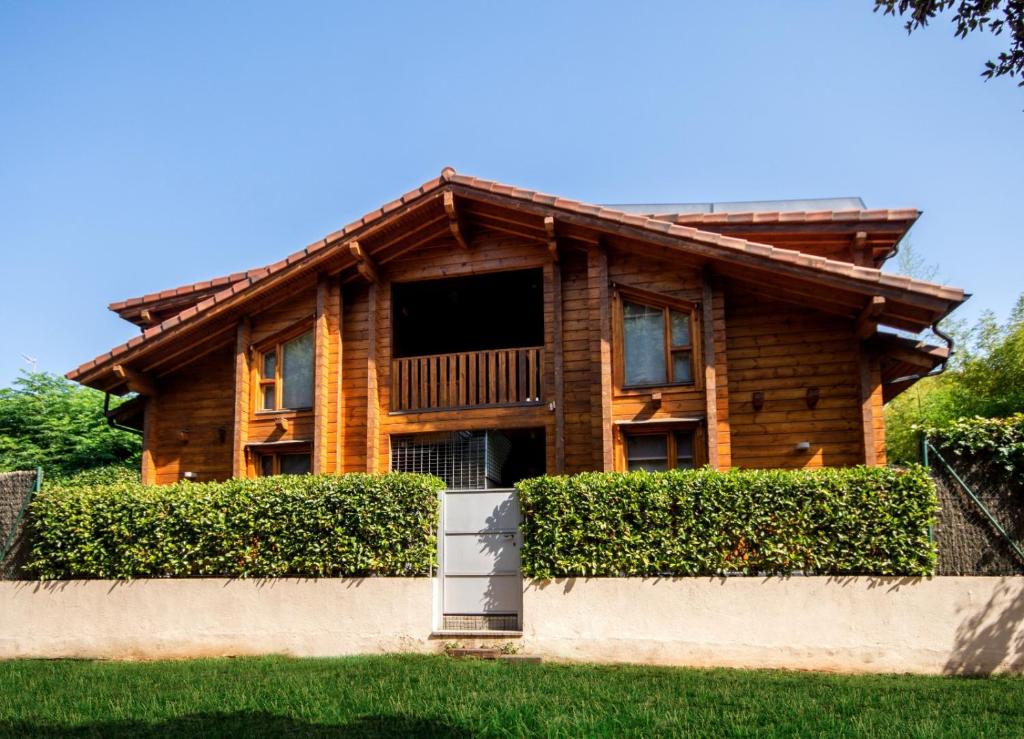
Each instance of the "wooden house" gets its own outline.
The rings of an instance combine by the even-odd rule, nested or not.
[[[791,204],[753,204],[749,208],[596,206],[457,174],[448,167],[440,176],[273,265],[112,304],[110,308],[142,329],[138,336],[68,373],[69,378],[111,394],[138,396],[109,415],[114,423],[139,429],[144,437],[143,480],[156,484],[292,472],[335,472],[425,469],[459,475],[456,446],[477,443],[497,461],[485,475],[496,486],[527,474],[684,467],[807,467],[885,463],[883,403],[945,363],[949,347],[928,346],[885,329],[919,332],[933,326],[965,299],[964,291],[879,271],[919,215],[916,210],[866,210],[858,203],[794,210]]]

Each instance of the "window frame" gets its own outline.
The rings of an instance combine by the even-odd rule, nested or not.
[[[703,385],[702,358],[700,349],[702,345],[701,304],[658,293],[613,283],[613,372],[616,389],[623,394],[642,394],[653,389],[666,388],[700,389]],[[666,382],[635,384],[626,384],[625,329],[625,305],[626,301],[662,311],[664,357],[666,364]],[[672,310],[688,314],[690,345],[672,345],[671,324],[671,314]],[[673,379],[674,367],[673,357],[676,353],[690,352],[691,380],[677,381]]]
[[[667,470],[686,469],[677,467],[678,453],[676,434],[680,432],[689,433],[691,437],[692,457],[692,469],[698,469],[707,464],[706,453],[706,437],[703,431],[703,425],[698,423],[643,423],[639,424],[627,424],[619,428],[620,450],[618,469],[622,471],[629,471],[628,437],[647,436],[666,436]]]
[[[256,414],[273,414],[311,412],[315,404],[316,362],[316,339],[314,321],[306,320],[282,330],[253,347],[252,368],[253,376],[251,384],[253,389],[252,396],[253,407]],[[314,395],[309,406],[290,408],[282,407],[284,391],[283,382],[284,354],[284,345],[306,333],[311,333],[314,351],[313,374],[312,381],[314,389]],[[265,357],[271,354],[275,355],[275,374],[273,379],[265,378],[263,373]],[[265,388],[274,386],[275,408],[263,408]]]
[[[304,456],[309,458],[310,466],[310,471],[303,474],[312,474],[312,452],[308,449],[299,449],[301,450],[273,451],[256,451],[255,468],[255,477],[277,476],[283,474],[281,471],[281,458],[287,456]],[[270,459],[272,468],[270,475],[264,475],[262,465],[264,459]]]

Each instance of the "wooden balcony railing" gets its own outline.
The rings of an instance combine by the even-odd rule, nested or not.
[[[542,402],[543,350],[540,346],[410,357],[392,360],[391,411],[417,411],[468,408],[484,406],[537,404]]]

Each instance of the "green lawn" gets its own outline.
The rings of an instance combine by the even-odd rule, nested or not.
[[[845,676],[811,673],[600,666],[539,665],[450,660],[442,657],[397,656],[306,660],[276,658],[140,663],[16,661],[0,663],[0,736],[355,736],[502,736],[530,734],[572,736],[677,735],[702,736],[1024,736],[1024,680],[1017,678],[964,679],[897,676]]]

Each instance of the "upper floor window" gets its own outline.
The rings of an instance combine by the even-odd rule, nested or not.
[[[300,409],[312,408],[313,403],[314,357],[313,331],[308,331],[268,347],[259,356],[259,410]]]
[[[689,304],[669,299],[659,303],[655,297],[637,296],[623,290],[621,295],[622,349],[622,374],[621,383],[624,387],[690,384],[694,383],[694,310]]]

